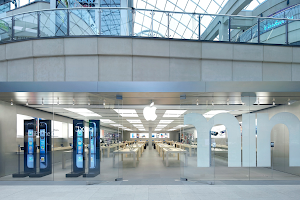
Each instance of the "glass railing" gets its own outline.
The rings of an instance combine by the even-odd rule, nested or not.
[[[232,15],[213,15],[197,13],[189,13],[127,8],[70,8],[68,9],[63,9],[43,10],[18,14],[10,17],[0,18],[0,42],[16,41],[34,38],[61,37],[86,36],[116,36],[139,37],[168,38],[209,41],[221,41],[243,43],[277,44],[294,45],[300,44],[300,23],[299,14],[294,7],[293,12],[289,12],[288,18],[260,17],[249,17]]]

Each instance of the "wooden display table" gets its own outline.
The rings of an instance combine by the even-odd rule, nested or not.
[[[188,151],[177,148],[162,148],[163,154],[163,161],[164,159],[165,154],[166,156],[166,165],[168,168],[169,164],[169,155],[175,153],[177,153],[178,155],[178,160],[180,160],[179,154],[183,154],[185,155],[185,166],[189,165],[188,164],[187,152]]]
[[[134,149],[125,148],[127,149],[122,149],[114,151],[113,154],[113,167],[115,167],[115,157],[117,154],[121,154],[121,161],[123,161],[123,155],[126,154],[131,154],[133,155],[133,159],[134,167],[136,167],[136,163],[139,159],[139,157],[138,153],[139,149],[137,148],[132,148]]]
[[[162,151],[163,148],[175,148],[173,146],[165,144],[158,144],[157,146],[157,150],[159,154],[160,158],[161,157],[163,152]]]
[[[197,145],[183,144],[182,143],[180,147],[182,147],[180,148],[185,150],[185,148],[188,148],[189,149],[189,153],[191,157],[192,155],[192,148],[194,150],[194,154],[196,154]]]

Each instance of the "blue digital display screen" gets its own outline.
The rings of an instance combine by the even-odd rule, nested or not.
[[[76,167],[79,168],[83,168],[83,155],[79,154],[77,154],[76,157]]]

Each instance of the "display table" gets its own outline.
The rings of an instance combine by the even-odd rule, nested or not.
[[[113,154],[113,167],[115,167],[115,158],[117,154],[121,154],[121,161],[123,161],[123,155],[126,154],[131,154],[133,155],[133,159],[134,167],[136,167],[136,163],[139,159],[139,155],[138,153],[139,149],[137,148],[129,149],[131,148],[125,148],[127,149],[122,149],[114,151]]]
[[[160,158],[161,157],[163,153],[162,150],[164,148],[173,148],[175,147],[170,145],[164,144],[158,144],[157,146],[157,150],[159,154]]]
[[[178,155],[178,161],[180,158],[180,154],[184,154],[185,158],[185,166],[189,165],[188,164],[187,151],[182,149],[176,148],[162,148],[163,154],[163,161],[166,154],[166,165],[168,168],[169,164],[169,155],[175,153],[179,154]]]
[[[186,147],[187,148],[189,149],[189,153],[191,157],[192,155],[192,150],[194,150],[194,154],[196,154],[197,145],[183,144],[180,145],[181,149],[184,149],[184,151]]]
[[[144,150],[144,144],[132,144],[134,145],[130,145],[129,148],[138,148],[139,150],[138,155],[139,153],[139,156],[140,158]]]

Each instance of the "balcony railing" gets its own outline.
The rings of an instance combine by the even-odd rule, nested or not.
[[[127,8],[109,8],[76,8],[62,9],[44,10],[29,12],[3,18],[0,18],[0,43],[17,41],[35,38],[64,37],[83,36],[115,36],[169,38],[211,41],[220,41],[244,43],[276,44],[293,45],[300,45],[300,21],[298,12],[292,12],[285,18],[276,18],[250,17],[231,15],[215,15],[196,13],[189,13]]]

